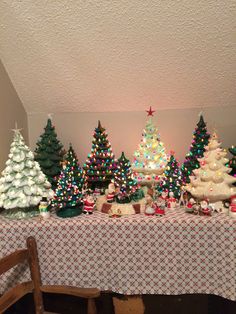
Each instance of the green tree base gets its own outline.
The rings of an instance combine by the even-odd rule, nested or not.
[[[64,208],[57,211],[57,216],[59,216],[61,218],[69,218],[77,216],[81,214],[82,214],[83,205],[78,207]]]

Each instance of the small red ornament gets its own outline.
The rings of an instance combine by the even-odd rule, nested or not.
[[[146,111],[148,114],[148,116],[153,116],[153,114],[155,111],[156,110],[152,110],[151,105],[148,111],[147,109]]]

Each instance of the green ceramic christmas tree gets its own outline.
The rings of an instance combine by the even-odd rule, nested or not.
[[[232,160],[231,158],[228,164],[228,166],[232,169],[230,173],[230,175],[234,176],[235,178],[236,176],[236,148],[235,146],[231,146],[233,147],[229,148],[229,152],[233,155]],[[235,183],[234,185],[236,185]]]
[[[135,192],[137,188],[137,183],[133,178],[130,161],[126,158],[124,152],[122,152],[121,157],[118,159],[117,164],[117,169],[115,173],[115,176],[114,180],[115,186],[119,188],[119,195],[122,200],[122,196],[128,200],[131,201],[131,197]],[[117,201],[119,201],[119,197],[118,196]]]
[[[38,140],[37,145],[35,152],[35,160],[38,161],[42,170],[47,177],[53,188],[57,187],[56,186],[57,178],[60,173],[61,169],[61,163],[63,159],[62,150],[63,146],[57,138],[57,133],[56,135],[55,129],[50,118],[49,118],[46,125],[44,133],[40,136],[39,142]]]
[[[182,179],[184,184],[189,183],[190,181],[190,177],[192,174],[194,169],[200,168],[199,167],[199,163],[198,159],[203,157],[204,151],[205,153],[205,148],[208,144],[209,139],[210,135],[207,131],[207,129],[205,121],[204,121],[202,113],[200,113],[200,118],[196,128],[193,135],[193,140],[188,154],[186,155],[185,160],[181,168],[182,174]]]
[[[84,168],[87,184],[88,182],[88,187],[93,189],[98,188],[106,188],[111,181],[114,177],[114,172],[116,168],[115,166],[114,155],[112,150],[111,145],[107,137],[106,129],[102,127],[99,120],[98,126],[95,130],[93,137],[91,153],[89,154],[85,164],[83,168]]]
[[[52,202],[52,207],[56,209],[57,215],[64,218],[76,216],[82,214],[82,190],[84,182],[84,177],[82,169],[79,166],[77,157],[71,145],[70,145],[64,165],[59,177],[56,190],[55,189],[55,194],[54,198]]]
[[[182,180],[181,171],[179,167],[179,164],[176,159],[174,155],[174,152],[171,152],[169,161],[167,164],[166,169],[164,173],[164,175],[159,184],[157,188],[158,192],[160,193],[164,191],[171,192],[175,193],[174,194],[175,198],[179,198],[181,193],[181,188]]]

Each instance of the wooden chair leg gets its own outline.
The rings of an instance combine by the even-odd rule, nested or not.
[[[87,314],[97,314],[96,304],[95,303],[95,299],[91,298],[92,299],[88,299],[88,301]]]
[[[27,240],[27,245],[29,252],[29,261],[31,276],[32,279],[34,284],[34,288],[33,295],[34,293],[35,310],[36,314],[43,314],[44,312],[43,300],[42,293],[40,289],[41,284],[41,280],[39,264],[37,249],[36,240],[32,237],[28,237]]]

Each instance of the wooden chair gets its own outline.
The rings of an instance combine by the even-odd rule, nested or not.
[[[100,297],[100,291],[95,288],[80,288],[68,286],[52,285],[42,285],[41,280],[39,263],[35,238],[29,237],[27,240],[27,249],[18,250],[11,254],[5,257],[0,260],[0,275],[1,275],[18,264],[23,262],[27,259],[30,269],[31,277],[31,281],[21,283],[12,288],[0,297],[0,313],[4,313],[4,311],[21,298],[28,293],[33,292],[34,297],[35,309],[35,314],[41,314],[50,313],[44,311],[42,292],[49,293],[62,294],[71,295],[88,299],[88,303],[87,314],[96,314],[95,298]]]

